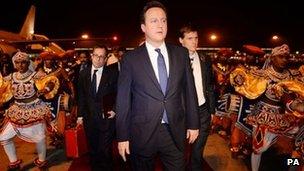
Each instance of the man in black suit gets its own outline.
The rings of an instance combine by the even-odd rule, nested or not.
[[[79,109],[79,115],[83,117],[83,121],[86,135],[88,141],[92,170],[113,170],[112,155],[112,141],[114,137],[115,123],[114,119],[115,113],[111,109],[111,104],[113,106],[116,95],[118,75],[118,70],[112,67],[105,66],[107,58],[107,48],[104,46],[94,48],[91,58],[92,60],[92,65],[84,69],[80,73],[78,84],[79,99],[78,103]]]
[[[184,157],[184,144],[187,136],[189,143],[194,142],[198,135],[198,131],[199,123],[197,111],[197,101],[194,84],[189,61],[188,52],[185,48],[169,44],[164,41],[167,31],[167,22],[166,11],[163,5],[156,1],[149,1],[142,11],[141,28],[145,34],[146,40],[144,44],[125,55],[122,60],[121,69],[118,84],[118,89],[116,110],[117,114],[116,123],[116,127],[118,142],[118,147],[120,155],[126,160],[126,154],[130,154],[133,170],[154,170],[155,156],[158,154],[166,170],[184,170],[185,166]]]
[[[199,135],[197,139],[194,143],[192,149],[191,156],[191,160],[190,166],[191,170],[195,170],[200,171],[202,170],[202,163],[203,159],[202,154],[205,146],[209,131],[211,119],[211,114],[215,112],[215,106],[214,81],[212,73],[212,66],[210,58],[198,53],[196,50],[198,46],[198,34],[196,29],[192,25],[188,25],[181,28],[179,35],[179,40],[182,45],[188,49],[192,70],[193,75],[198,99],[198,110],[200,122],[200,130]]]

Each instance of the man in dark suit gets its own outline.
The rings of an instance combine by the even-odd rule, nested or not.
[[[120,155],[126,160],[126,154],[130,154],[133,170],[154,170],[154,164],[155,156],[158,154],[166,170],[184,170],[185,166],[184,157],[184,144],[187,136],[189,143],[194,142],[198,135],[198,131],[199,123],[197,111],[197,101],[194,84],[189,61],[188,52],[185,48],[168,44],[164,41],[167,31],[167,22],[166,11],[163,5],[156,1],[150,1],[145,6],[142,13],[141,28],[145,34],[146,40],[144,44],[124,56],[122,60],[121,69],[118,84],[118,89],[116,110],[117,114],[116,123],[116,127],[118,142],[118,147]]]
[[[112,141],[114,137],[115,124],[113,119],[116,114],[111,109],[111,104],[113,106],[116,95],[118,75],[118,70],[112,67],[105,66],[107,58],[107,50],[105,46],[94,47],[94,49],[91,57],[92,61],[92,65],[84,69],[80,73],[78,84],[79,99],[78,103],[79,109],[79,115],[83,117],[83,121],[86,135],[88,141],[92,170],[113,170],[112,155]]]
[[[191,170],[195,170],[200,171],[202,170],[202,163],[203,159],[202,154],[205,146],[209,131],[211,119],[211,114],[215,113],[215,106],[214,81],[212,73],[212,66],[210,58],[198,53],[196,50],[198,46],[198,34],[196,29],[192,25],[188,25],[181,28],[179,35],[179,40],[182,45],[188,49],[192,70],[193,75],[198,99],[198,110],[200,122],[200,130],[199,135],[197,139],[194,143],[192,149],[191,156],[191,160],[190,166]]]

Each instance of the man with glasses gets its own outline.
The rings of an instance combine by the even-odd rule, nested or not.
[[[89,147],[89,151],[91,159],[90,161],[92,170],[113,170],[112,151],[112,141],[114,137],[114,119],[115,114],[112,109],[116,94],[118,74],[118,70],[113,67],[108,67],[105,65],[107,60],[107,48],[104,46],[98,46],[93,49],[93,53],[91,55],[92,65],[81,71],[79,76],[78,87],[79,98],[78,102],[79,112],[79,116],[82,116],[86,135]],[[105,98],[107,98],[113,99],[111,100]],[[112,104],[109,104],[110,100]]]

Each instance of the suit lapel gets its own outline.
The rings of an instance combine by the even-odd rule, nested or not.
[[[175,75],[176,67],[176,60],[172,59],[174,58],[174,55],[172,49],[171,50],[170,46],[166,45],[167,50],[168,54],[169,66],[169,76],[166,89],[166,94],[168,94],[168,92],[172,86]]]
[[[91,90],[91,67],[92,66],[88,67],[84,70],[85,74],[85,78],[86,80],[85,84],[88,85],[86,87]]]
[[[206,77],[208,75],[204,74],[207,72],[204,70],[208,69],[205,67],[205,57],[199,54],[200,65],[201,69],[202,81],[203,88],[203,92],[205,92],[206,87],[205,83]]]
[[[142,59],[143,67],[146,72],[146,73],[152,81],[153,83],[159,90],[161,93],[161,88],[156,76],[151,62],[149,56],[147,49],[144,43],[141,47],[140,54],[138,54],[142,57],[139,59]]]
[[[108,70],[106,66],[104,66],[102,73],[102,74],[99,85],[97,90],[97,94],[99,94],[100,93],[102,88],[106,86],[103,86],[107,83],[108,77],[109,75]]]

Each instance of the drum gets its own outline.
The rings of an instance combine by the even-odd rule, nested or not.
[[[228,112],[238,114],[241,112],[242,108],[242,102],[243,100],[241,96],[239,95],[234,94],[230,94],[230,96],[228,96],[226,108],[226,111],[230,111]]]
[[[64,93],[59,96],[61,96],[60,99],[60,111],[65,111],[70,112],[72,108],[73,104],[72,100],[71,99],[70,95],[64,92]]]
[[[227,103],[228,99],[230,95],[230,93],[227,93],[225,94],[218,99],[216,105],[217,106],[216,109],[215,116],[224,117],[230,117],[230,114],[228,110]]]
[[[217,102],[216,115],[219,116],[223,116],[230,117],[230,114],[235,113],[233,114],[238,114],[240,113],[242,108],[242,104],[243,98],[239,95],[234,94],[230,93],[227,93],[220,97],[220,98]]]
[[[301,155],[304,160],[304,124],[300,129],[295,139],[295,147],[299,154],[301,154]]]

